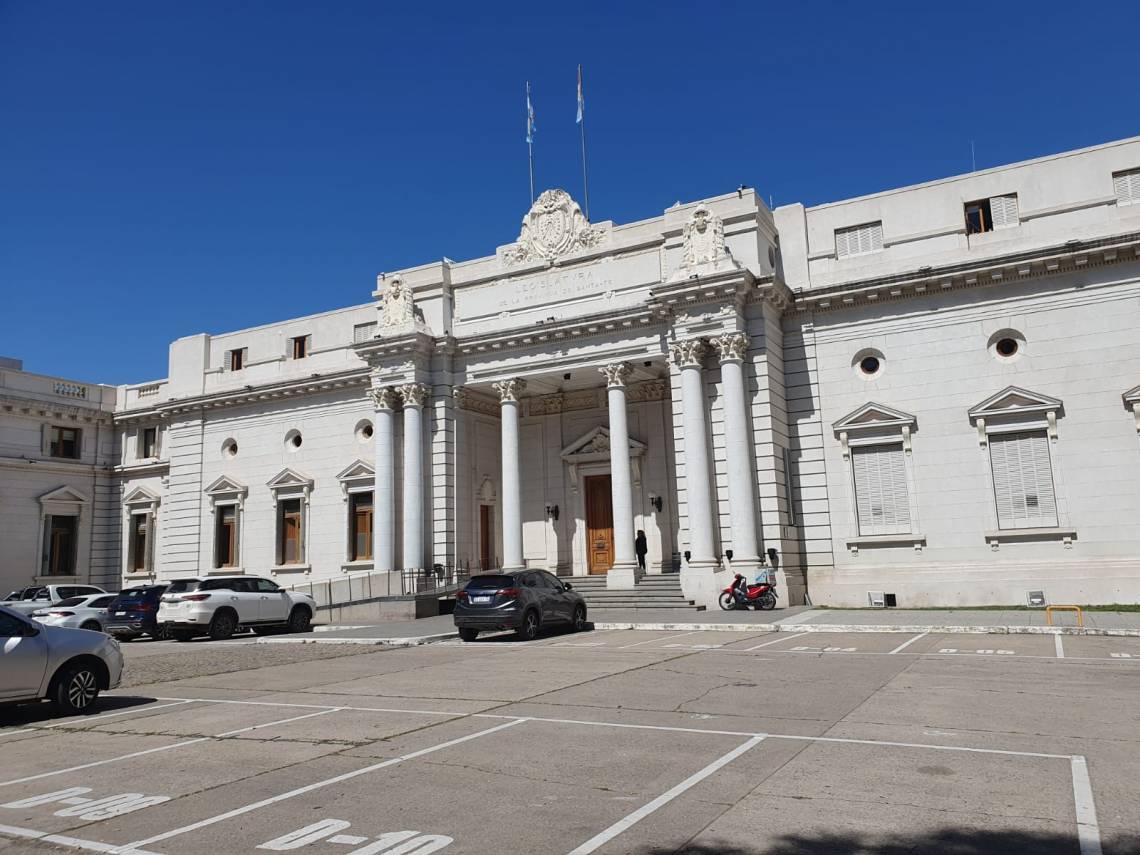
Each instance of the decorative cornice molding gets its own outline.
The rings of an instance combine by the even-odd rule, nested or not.
[[[746,355],[750,338],[743,331],[734,333],[725,333],[710,339],[710,343],[717,351],[719,360],[721,364],[728,362],[742,362]]]
[[[671,358],[678,368],[694,367],[701,368],[701,360],[706,350],[707,346],[703,339],[695,338],[669,344]]]
[[[663,322],[649,307],[641,306],[583,316],[574,317],[559,321],[532,324],[525,327],[494,331],[457,339],[455,343],[456,350],[463,355],[469,355],[541,345],[575,339],[602,336],[621,331],[652,329]]]
[[[526,380],[522,378],[514,378],[495,382],[491,384],[495,391],[499,393],[501,403],[517,403],[526,387]]]
[[[5,392],[0,394],[0,410],[7,412],[40,418],[62,418],[66,416],[76,421],[95,424],[110,424],[114,417],[113,412],[101,410],[96,406],[86,406],[72,402],[47,401],[33,398],[26,398]]]
[[[311,377],[307,379],[286,381],[257,387],[249,386],[244,389],[234,390],[170,400],[157,408],[161,414],[170,415],[248,404],[338,390],[344,388],[352,388],[369,382],[368,369],[361,368],[345,372]]]
[[[631,376],[633,369],[629,362],[622,361],[608,364],[599,368],[598,371],[606,377],[607,388],[625,388],[627,377]]]
[[[458,386],[453,389],[453,395],[456,405],[459,409],[496,417],[501,415],[501,409],[500,404],[490,397],[476,392],[466,387]]]

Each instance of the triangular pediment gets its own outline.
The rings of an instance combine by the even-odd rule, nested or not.
[[[374,467],[366,462],[358,459],[341,471],[336,477],[338,481],[345,481],[359,479],[374,478]]]
[[[247,486],[228,476],[223,475],[218,478],[207,487],[205,491],[208,495],[217,495],[232,494],[236,493],[244,495],[248,490]]]
[[[1022,413],[1045,412],[1060,410],[1063,403],[1058,399],[1016,387],[1010,386],[975,406],[969,412],[969,417],[973,419]]]
[[[837,432],[854,430],[908,426],[913,427],[916,423],[916,417],[905,412],[873,402],[869,402],[839,420],[833,424],[833,429]]]
[[[143,486],[137,486],[124,496],[123,503],[128,504],[156,503],[161,499],[157,494]]]
[[[89,500],[88,496],[82,491],[76,488],[66,485],[54,489],[40,496],[39,501],[43,503],[49,502],[79,504],[87,504]]]
[[[313,479],[289,468],[285,468],[266,484],[271,489],[277,489],[293,487],[312,487],[313,483]]]
[[[1131,403],[1135,403],[1140,402],[1140,385],[1139,385],[1124,393],[1123,397],[1126,402]]]
[[[592,429],[565,447],[560,454],[563,459],[569,459],[592,455],[608,455],[610,450],[610,432],[606,426],[599,426]],[[629,442],[630,455],[642,455],[646,449],[645,443],[630,437]]]

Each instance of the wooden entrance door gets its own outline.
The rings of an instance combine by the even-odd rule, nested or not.
[[[482,571],[488,571],[492,569],[494,536],[493,513],[493,506],[487,505],[480,505],[480,566]]]
[[[589,574],[605,574],[613,564],[613,528],[611,478],[609,474],[585,477],[585,493],[588,570]]]

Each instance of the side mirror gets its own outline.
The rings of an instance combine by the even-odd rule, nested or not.
[[[572,584],[568,582],[562,584],[564,584],[564,590],[572,590],[573,588]]]

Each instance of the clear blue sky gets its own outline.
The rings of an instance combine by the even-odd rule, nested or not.
[[[575,114],[575,67],[585,65],[592,219],[622,222],[656,215],[675,201],[717,195],[745,182],[779,203],[817,203],[968,171],[973,138],[980,168],[1139,134],[1137,48],[1124,36],[1140,27],[1138,3],[944,3],[802,3],[530,2],[516,5],[370,2],[168,2],[0,0],[0,354],[22,357],[28,370],[114,384],[165,376],[168,343],[187,333],[224,331],[369,301],[376,273],[439,259],[481,257],[513,239],[529,202],[524,135],[524,81],[531,79],[537,116],[536,183],[581,193]]]

